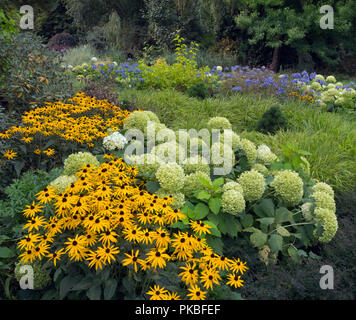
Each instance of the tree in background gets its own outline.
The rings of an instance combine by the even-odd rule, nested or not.
[[[296,51],[299,58],[304,57],[309,54],[314,58],[325,64],[337,64],[338,50],[349,41],[348,39],[355,25],[354,20],[355,13],[351,14],[344,8],[349,8],[349,10],[355,12],[352,8],[355,4],[355,0],[328,1],[334,9],[335,17],[335,29],[332,30],[328,29],[324,30],[320,28],[320,19],[322,16],[319,11],[320,7],[325,4],[320,0],[250,0],[225,0],[228,1],[235,1],[239,6],[241,11],[235,18],[236,25],[242,30],[246,30],[249,36],[248,41],[250,45],[254,45],[260,41],[264,41],[268,47],[273,48],[273,54],[270,68],[275,71],[278,71],[280,67],[280,56],[281,48],[287,46],[292,48]]]

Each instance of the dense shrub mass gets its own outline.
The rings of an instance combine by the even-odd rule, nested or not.
[[[0,87],[11,109],[17,108],[17,112],[29,109],[30,104],[41,104],[47,101],[62,101],[73,96],[74,92],[72,79],[68,74],[64,73],[59,63],[60,59],[58,54],[44,47],[39,37],[29,33],[23,33],[12,37],[10,41],[6,41],[0,38],[1,43],[0,58],[1,65],[5,67],[0,79]]]

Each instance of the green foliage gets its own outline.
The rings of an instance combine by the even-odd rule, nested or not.
[[[287,146],[281,145],[283,152],[279,157],[279,161],[273,163],[270,168],[272,170],[278,170],[282,169],[298,171],[305,171],[304,174],[308,174],[308,170],[309,164],[305,157],[306,156],[311,156],[311,153],[301,150],[300,150],[295,146],[288,142]]]
[[[10,36],[14,34],[18,33],[19,29],[16,20],[19,16],[17,13],[11,12],[11,14],[10,15],[5,13],[4,9],[0,9],[0,40],[6,38],[4,39],[9,39]]]
[[[270,133],[273,134],[277,132],[275,131],[286,129],[287,127],[287,121],[283,114],[279,105],[274,105],[276,106],[271,106],[262,116],[257,124],[257,131],[259,131],[266,134],[266,133]]]
[[[338,62],[338,53],[336,49],[339,45],[350,46],[350,36],[355,27],[355,19],[354,12],[346,15],[346,11],[352,6],[353,1],[332,1],[327,4],[333,7],[335,15],[335,26],[333,32],[326,33],[320,26],[319,22],[322,16],[319,12],[320,7],[324,4],[320,1],[306,2],[295,2],[286,0],[278,1],[269,1],[255,0],[253,1],[241,1],[242,9],[236,16],[235,21],[238,28],[247,32],[249,36],[248,42],[251,46],[261,41],[265,43],[267,47],[273,48],[290,47],[300,56],[304,53],[311,52],[326,65],[331,65],[335,66]],[[278,54],[275,54],[276,61],[273,61],[279,65]],[[318,41],[310,41],[307,39],[318,39]]]
[[[187,88],[187,92],[188,96],[197,98],[204,99],[208,97],[209,93],[208,89],[204,83],[205,82],[201,82]]]
[[[149,66],[140,61],[140,69],[143,69],[142,77],[145,81],[141,85],[142,88],[154,88],[158,89],[167,88],[174,88],[181,91],[185,91],[190,87],[200,82],[204,82],[208,85],[211,85],[215,80],[215,76],[211,75],[208,67],[197,68],[196,56],[198,49],[198,44],[194,42],[190,44],[190,46],[184,43],[184,39],[177,33],[174,39],[175,47],[175,61],[172,65],[168,65],[165,60],[160,58],[153,66]]]
[[[1,85],[3,88],[3,93],[9,104],[11,109],[15,109],[19,112],[28,109],[30,103],[36,103],[40,104],[46,101],[62,101],[69,97],[73,96],[72,83],[72,79],[68,74],[64,73],[59,63],[59,58],[58,54],[43,47],[40,38],[30,33],[24,33],[12,38],[10,43],[1,41],[0,62],[6,65],[5,73],[1,77]]]
[[[5,289],[3,293],[0,289],[0,298],[12,299],[13,289],[10,285],[14,277],[12,270],[17,259],[16,250],[16,239],[22,236],[22,226],[25,222],[22,211],[35,200],[35,194],[40,191],[61,174],[63,170],[55,169],[48,173],[40,170],[33,171],[29,171],[22,175],[20,179],[15,179],[12,184],[4,189],[6,197],[4,200],[0,200],[0,227],[1,231],[0,238],[0,279],[1,287]]]

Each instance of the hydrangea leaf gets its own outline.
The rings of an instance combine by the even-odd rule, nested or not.
[[[268,240],[268,244],[272,251],[272,252],[276,253],[282,249],[283,243],[283,237],[277,234],[273,234]]]
[[[195,215],[194,219],[196,220],[200,220],[204,218],[208,215],[209,211],[209,209],[206,205],[202,203],[199,203],[195,206],[194,211]]]
[[[221,199],[219,198],[212,198],[210,199],[208,204],[210,209],[213,213],[217,215],[220,211],[221,205]]]

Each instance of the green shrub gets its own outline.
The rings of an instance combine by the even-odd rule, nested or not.
[[[209,94],[208,88],[206,86],[203,82],[200,82],[196,84],[191,86],[187,89],[187,92],[188,96],[193,97],[199,98],[201,99],[205,99]]]
[[[257,131],[259,131],[263,133],[269,133],[273,134],[277,131],[281,129],[286,129],[287,127],[287,121],[283,114],[279,105],[274,105],[276,106],[271,106],[262,116],[259,121],[257,125]]]
[[[62,101],[74,95],[72,87],[73,80],[60,66],[58,53],[49,50],[43,46],[41,38],[31,33],[24,33],[12,38],[10,43],[0,40],[0,64],[5,64],[6,68],[1,78],[0,87],[3,87],[3,95],[9,103],[11,109],[17,108],[18,112],[28,109],[30,103],[42,104],[46,101]]]
[[[198,44],[193,42],[189,46],[184,43],[184,39],[177,35],[175,39],[175,62],[170,65],[163,58],[159,58],[153,66],[148,66],[141,60],[139,68],[143,70],[142,75],[143,81],[140,87],[147,88],[155,88],[159,89],[168,88],[174,88],[183,92],[187,90],[187,88],[203,81],[208,84],[212,84],[216,80],[216,76],[210,74],[210,67],[204,67],[198,68],[196,58],[198,50]]]

